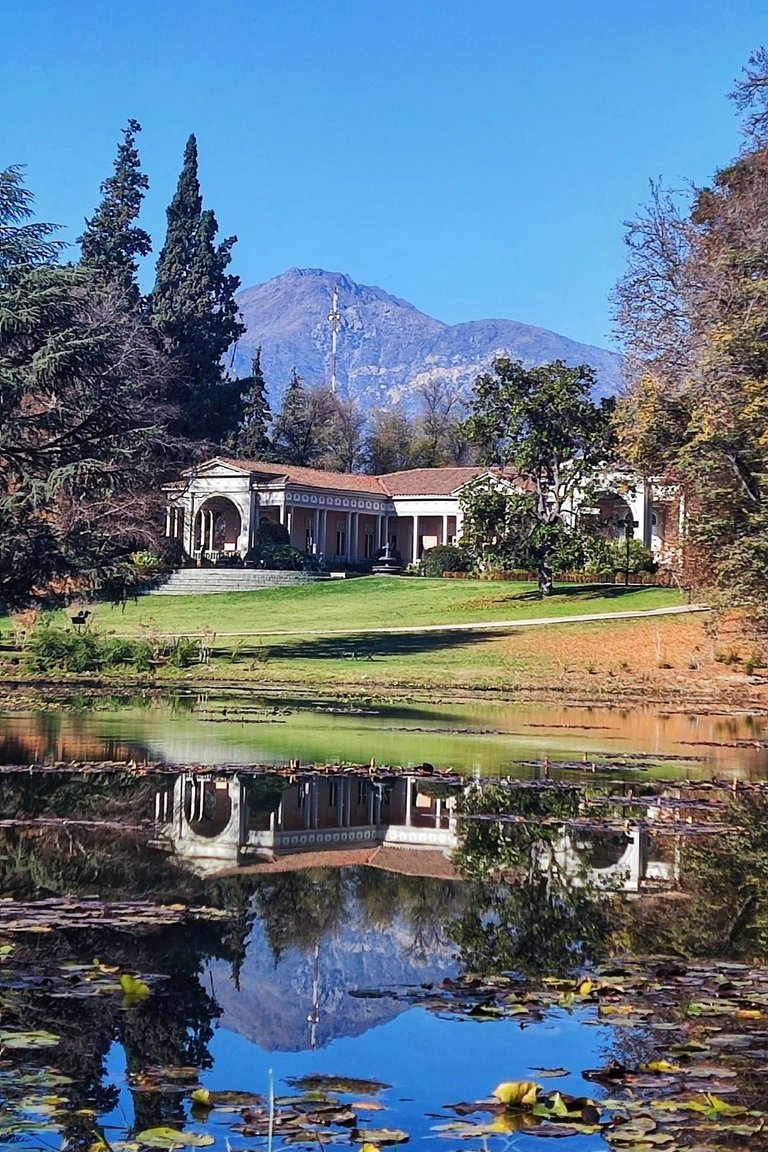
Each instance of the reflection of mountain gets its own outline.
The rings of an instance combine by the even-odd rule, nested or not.
[[[251,935],[237,991],[228,965],[214,960],[208,967],[216,998],[222,1009],[221,1025],[270,1051],[299,1051],[311,1048],[312,1016],[317,1015],[316,1047],[324,1047],[336,1038],[357,1036],[405,1011],[405,1005],[392,999],[365,999],[349,995],[350,991],[438,981],[454,970],[454,950],[444,937],[444,923],[430,925],[428,943],[418,919],[394,914],[390,923],[373,926],[360,900],[352,894],[353,874],[346,872],[344,914],[315,944],[289,945],[275,963],[263,922],[257,922]],[[430,884],[439,892],[440,882],[422,881],[428,894]]]

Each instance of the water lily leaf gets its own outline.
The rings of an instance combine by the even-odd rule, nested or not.
[[[641,1066],[644,1071],[655,1073],[679,1073],[683,1069],[678,1065],[676,1065],[665,1059],[659,1059]]]
[[[558,1078],[570,1075],[570,1071],[562,1067],[550,1068],[538,1067],[532,1066],[531,1070],[535,1072],[539,1077],[546,1078]]]
[[[374,1095],[391,1087],[390,1085],[379,1081],[350,1077],[336,1076],[324,1074],[315,1074],[296,1078],[286,1078],[286,1083],[303,1092],[320,1091],[348,1094]]]
[[[168,1127],[162,1126],[142,1131],[136,1135],[136,1140],[142,1145],[156,1149],[171,1150],[183,1147],[201,1147],[208,1146],[214,1143],[214,1137],[208,1134],[200,1135],[190,1132],[185,1132]]]
[[[120,977],[120,986],[124,994],[124,998],[133,1002],[142,1000],[150,995],[150,988],[144,981],[128,973],[123,973]]]
[[[46,1031],[11,1032],[6,1030],[0,1030],[0,1047],[19,1049],[30,1049],[54,1046],[59,1043],[61,1037]]]
[[[363,1144],[369,1143],[375,1145],[389,1145],[405,1143],[410,1140],[409,1134],[403,1130],[397,1129],[383,1129],[362,1129],[358,1131],[358,1137],[362,1140]]]
[[[734,1115],[743,1114],[747,1111],[745,1107],[740,1105],[729,1104],[711,1093],[706,1093],[706,1097],[710,1104],[711,1109],[721,1115]]]
[[[511,1081],[500,1083],[492,1093],[501,1103],[508,1107],[531,1108],[536,1105],[538,1092],[540,1088],[540,1084],[530,1081]]]

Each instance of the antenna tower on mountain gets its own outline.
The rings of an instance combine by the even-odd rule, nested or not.
[[[333,393],[337,393],[337,338],[341,323],[341,316],[338,310],[338,287],[334,286],[332,296],[332,308],[329,314],[328,319],[331,329],[331,352],[330,379],[331,389]]]

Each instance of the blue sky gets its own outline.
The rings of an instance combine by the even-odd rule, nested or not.
[[[623,224],[646,198],[649,177],[704,182],[739,149],[738,122],[727,94],[752,49],[768,41],[766,0],[317,0],[8,0],[2,11],[4,59],[0,80],[0,164],[25,163],[40,217],[66,224],[65,238],[73,239],[98,200],[98,184],[109,173],[121,127],[130,116],[141,121],[140,153],[151,183],[142,220],[159,249],[187,135],[198,134],[204,201],[216,211],[223,234],[238,234],[233,264],[245,287],[296,265],[346,272],[356,280],[380,286],[447,322],[502,316],[541,325],[587,343],[610,343],[609,292],[623,268]]]

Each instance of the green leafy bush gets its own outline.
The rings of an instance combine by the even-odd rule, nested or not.
[[[468,571],[470,567],[470,559],[463,550],[455,546],[449,545],[438,545],[425,551],[421,561],[422,569],[425,575],[431,577],[440,577],[446,572],[459,572]]]

